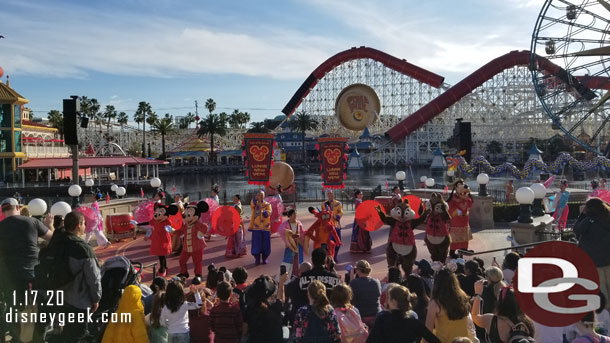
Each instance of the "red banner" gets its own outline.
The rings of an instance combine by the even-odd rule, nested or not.
[[[323,179],[323,188],[344,188],[344,183],[347,158],[346,152],[347,148],[347,138],[336,138],[327,137],[318,139],[318,147],[321,163],[321,168]]]
[[[248,177],[248,183],[258,185],[268,185],[271,174],[271,167],[273,160],[274,134],[244,134],[244,156],[246,156],[246,174]]]

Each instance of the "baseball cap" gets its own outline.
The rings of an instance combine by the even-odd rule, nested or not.
[[[11,206],[18,206],[19,204],[17,200],[11,197],[4,199],[0,204],[0,208],[3,210]]]

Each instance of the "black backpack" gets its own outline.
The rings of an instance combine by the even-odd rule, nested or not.
[[[524,323],[516,323],[511,330],[510,337],[508,343],[536,343],[535,339],[531,337]]]
[[[39,264],[35,266],[35,288],[41,290],[55,290],[64,287],[72,281],[75,278],[70,269],[69,260],[69,246],[67,242],[51,242],[49,245],[41,249],[39,253]]]

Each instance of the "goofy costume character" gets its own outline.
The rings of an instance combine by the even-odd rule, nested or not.
[[[327,211],[331,213],[331,221],[336,232],[337,239],[335,240],[334,234],[331,238],[335,241],[335,246],[333,256],[336,262],[339,251],[341,244],[341,226],[340,221],[343,214],[342,203],[334,199],[334,193],[330,189],[327,193],[327,200],[321,204],[322,211]]]
[[[271,225],[270,220],[272,212],[272,208],[270,203],[264,201],[265,194],[264,191],[259,191],[251,202],[252,218],[249,225],[249,229],[252,233],[252,242],[251,253],[255,258],[255,264],[259,265],[262,260],[263,265],[268,263],[268,257],[271,253],[270,232]]]
[[[183,248],[181,252],[179,261],[180,269],[180,273],[176,276],[188,278],[189,276],[187,265],[189,258],[192,258],[194,266],[195,277],[202,281],[202,262],[204,250],[206,244],[204,237],[208,230],[208,225],[199,221],[200,215],[208,211],[210,206],[204,201],[197,202],[192,202],[188,204],[185,210],[185,217],[183,224],[177,234],[183,238]]]

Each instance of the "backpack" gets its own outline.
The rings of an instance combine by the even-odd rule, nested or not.
[[[336,312],[337,319],[341,330],[341,341],[345,343],[363,343],[367,340],[368,334],[368,329],[361,319],[357,312],[353,308],[349,308],[342,311],[345,309],[338,309]]]
[[[517,323],[512,328],[510,333],[510,337],[508,343],[536,343],[536,341],[530,336],[524,323]],[[525,330],[521,329],[525,327]]]
[[[63,287],[73,281],[74,277],[70,269],[69,260],[69,254],[68,244],[65,242],[53,242],[39,251],[39,264],[35,266],[35,288],[41,290],[55,290]]]

